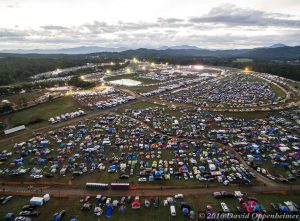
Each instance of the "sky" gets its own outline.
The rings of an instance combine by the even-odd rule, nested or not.
[[[141,47],[156,48],[163,46],[186,45],[193,45],[202,48],[227,49],[232,48],[249,48],[267,46],[277,43],[282,43],[293,46],[300,45],[300,0],[215,0],[211,1],[205,0],[0,0],[0,50],[11,49],[39,49],[64,48],[82,46],[120,47],[137,48]]]

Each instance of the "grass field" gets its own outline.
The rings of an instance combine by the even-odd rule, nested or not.
[[[191,220],[181,214],[179,203],[176,204],[176,209],[177,213],[176,217],[171,217],[169,206],[163,206],[162,201],[166,198],[161,196],[160,207],[158,208],[145,208],[143,205],[145,198],[140,198],[142,204],[140,209],[132,210],[130,204],[126,204],[126,208],[124,214],[118,213],[118,208],[114,208],[113,213],[111,218],[105,218],[105,211],[100,217],[101,220],[127,221],[136,220],[150,221],[163,220]],[[93,209],[90,211],[84,212],[80,210],[81,207],[80,198],[52,198],[47,204],[37,209],[41,212],[41,216],[37,218],[32,218],[33,221],[37,221],[50,220],[55,212],[58,212],[62,210],[66,210],[66,215],[64,220],[69,220],[73,215],[80,221],[87,221],[98,220],[93,213]],[[209,204],[213,207],[215,212],[222,212],[220,204],[221,202],[225,202],[233,213],[236,213],[236,208],[239,204],[237,198],[217,199],[213,198],[209,193],[205,195],[198,195],[189,197],[185,197],[184,201],[190,204],[197,214],[197,211],[204,212],[207,205]],[[300,200],[300,194],[282,194],[276,193],[274,194],[254,194],[248,195],[256,198],[260,204],[264,206],[267,211],[273,211],[269,203],[281,203],[288,200],[294,201],[294,202],[299,204]],[[2,218],[8,212],[19,213],[22,206],[28,204],[30,197],[19,197],[15,196],[9,203],[0,206],[0,217]],[[94,197],[91,201],[94,206],[96,203]],[[120,197],[114,197],[113,200],[120,200]]]
[[[214,113],[223,115],[224,116],[228,117],[232,117],[244,119],[252,119],[261,118],[265,118],[268,112],[259,111],[259,112],[257,111],[255,112],[214,112]]]
[[[26,93],[12,95],[3,97],[1,97],[1,99],[5,99],[17,105],[18,105],[18,102],[22,99],[26,99],[27,101],[34,100],[38,98],[43,95],[43,92],[41,91],[34,91]]]
[[[272,89],[277,97],[285,98],[286,96],[285,92],[283,91],[282,90],[282,89],[277,86],[273,84],[271,85]]]
[[[33,107],[31,108],[16,112],[6,116],[4,117],[7,118],[6,122],[8,123],[10,127],[13,127],[24,124],[27,125],[33,125],[37,124],[44,123],[51,117],[57,116],[57,115],[76,110],[81,106],[75,102],[71,97],[62,97]]]
[[[149,92],[155,90],[159,88],[159,86],[127,86],[129,87],[123,86],[119,86],[119,88],[124,89],[128,89],[136,93],[144,93]]]
[[[245,58],[238,58],[236,59],[232,62],[239,63],[249,63],[253,62],[253,59]]]

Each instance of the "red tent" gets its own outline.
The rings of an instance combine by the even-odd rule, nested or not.
[[[135,200],[136,201],[133,201],[131,205],[132,207],[132,209],[139,209],[141,205],[139,201]]]

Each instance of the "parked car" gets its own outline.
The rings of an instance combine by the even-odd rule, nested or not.
[[[12,196],[7,196],[7,198],[6,196],[4,200],[2,200],[1,204],[3,205],[10,201],[12,198]]]
[[[221,201],[221,205],[223,212],[228,213],[230,212],[229,208],[226,203],[222,202]]]

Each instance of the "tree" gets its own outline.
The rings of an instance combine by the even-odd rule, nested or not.
[[[0,113],[4,114],[2,113],[8,113],[13,111],[13,108],[11,103],[3,103],[5,104],[1,104],[0,107]]]

